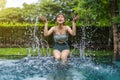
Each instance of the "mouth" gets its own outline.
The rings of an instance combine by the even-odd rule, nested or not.
[[[58,20],[58,22],[63,22],[63,20]]]

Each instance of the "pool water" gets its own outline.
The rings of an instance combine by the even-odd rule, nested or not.
[[[114,64],[96,63],[95,63],[89,59],[85,60],[83,60],[79,58],[69,58],[67,63],[65,64],[67,65],[62,65],[61,62],[56,60],[52,57],[33,57],[29,58],[24,58],[20,60],[0,60],[0,80],[120,80],[120,67]],[[120,64],[120,63],[116,63],[119,64]]]

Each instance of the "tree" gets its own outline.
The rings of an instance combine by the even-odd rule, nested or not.
[[[0,10],[1,10],[5,7],[6,3],[6,0],[0,0]]]
[[[120,57],[120,52],[119,51],[120,45],[119,44],[120,42],[118,40],[118,34],[117,23],[116,25],[117,21],[119,24],[118,20],[119,22],[119,16],[115,16],[118,14],[116,14],[117,10],[116,10],[118,6],[116,5],[120,4],[120,1],[119,4],[117,0],[113,0],[112,2],[111,0],[111,4],[112,8],[111,7],[112,18],[114,18],[113,21],[114,23],[112,25],[113,32],[113,36],[114,48],[114,55],[113,59],[116,60],[119,55]],[[117,20],[115,22],[115,17]]]
[[[115,5],[116,9],[114,13],[117,15],[114,17],[113,18],[113,23],[118,24],[120,24],[120,0],[117,0],[116,4]],[[112,2],[111,1],[111,3],[112,3]]]
[[[71,21],[73,18],[78,12],[76,12],[75,14],[74,9],[78,4],[78,0],[58,0],[58,4],[62,5],[61,6],[61,7],[60,11],[68,15],[65,15],[68,20],[66,21]]]
[[[67,15],[65,15],[65,16],[67,20],[65,21],[69,21],[72,20],[73,16],[74,14],[75,16],[73,9],[75,6],[76,5],[78,4],[78,0],[40,0],[40,1],[39,5],[41,14],[44,15],[50,20],[54,21],[57,13],[61,13],[61,12]]]
[[[79,0],[78,5],[78,6],[74,8],[75,12],[79,13],[79,14],[81,21],[80,20],[80,25],[85,26],[110,26],[111,24],[111,17],[109,7],[109,3],[110,5],[109,0]]]
[[[21,9],[19,8],[7,8],[0,11],[0,21],[3,22],[22,22],[23,20],[21,16]]]
[[[40,13],[40,12],[36,3],[32,4],[28,4],[24,3],[23,5],[22,12],[22,17],[23,17],[25,22],[30,22],[33,21],[31,22],[35,21],[35,19]]]
[[[116,17],[116,12],[117,4],[119,4],[120,6],[120,1],[116,0],[79,0],[79,2],[78,6],[74,8],[75,11],[79,13],[80,19],[81,17],[80,25],[87,26],[101,26],[99,27],[104,26],[112,26],[113,31],[113,35],[114,51],[114,59],[116,58],[119,52],[118,49],[118,44],[119,46],[118,41],[118,32],[117,27],[115,23],[120,23],[119,21],[120,17],[119,15],[117,16]],[[114,20],[114,23],[111,22],[113,22]],[[113,18],[113,21],[112,20]]]
[[[56,14],[60,11],[62,6],[55,0],[41,0],[41,2],[39,4],[41,15],[43,15],[47,17],[49,19],[47,20],[51,20],[54,21],[55,17]]]

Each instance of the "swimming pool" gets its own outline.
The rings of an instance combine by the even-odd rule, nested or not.
[[[93,61],[89,59],[83,60],[79,58],[69,58],[67,64],[65,65],[60,65],[62,64],[58,61],[57,61],[52,57],[32,57],[30,58],[24,58],[20,60],[0,60],[0,80],[120,80],[120,67],[114,64],[96,63]]]

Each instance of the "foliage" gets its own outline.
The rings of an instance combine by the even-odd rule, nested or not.
[[[118,15],[117,16],[113,18],[113,23],[120,24],[120,14]]]
[[[66,15],[67,21],[71,21],[76,14],[75,12],[74,14],[74,9],[78,4],[78,0],[58,0],[60,5],[62,6],[60,10],[62,12],[66,14],[65,17]]]
[[[56,16],[56,14],[61,13],[61,12],[65,14],[67,15],[65,15],[67,20],[65,21],[70,21],[73,17],[73,9],[75,6],[76,4],[77,6],[77,1],[79,0],[41,0],[41,3],[39,4],[40,8],[41,14],[44,15],[50,20],[54,21]]]
[[[110,26],[111,24],[111,18],[110,11],[109,12],[110,8],[109,4],[110,6],[110,1],[108,0],[79,0],[79,2],[78,6],[74,8],[74,9],[77,14],[78,12],[81,20],[80,21],[80,25],[85,26]]]
[[[24,3],[23,6],[22,11],[21,15],[22,13],[22,17],[25,19],[22,21],[27,22],[35,22],[36,21],[36,17],[40,14],[39,8],[36,3],[32,4],[28,4]]]
[[[23,8],[22,9],[18,8],[7,8],[0,11],[0,22],[7,22],[7,23],[11,22],[9,23],[13,22],[14,23],[19,22],[20,23],[27,22],[32,23],[30,22],[35,22],[36,16],[39,14],[36,8],[36,4],[29,4],[29,5],[24,3],[23,6]]]
[[[36,27],[34,26],[43,27],[44,25],[44,24],[40,22],[38,23],[31,23],[25,22],[21,23],[17,22],[16,23],[10,22],[8,23],[4,22],[0,22],[0,27]],[[49,27],[55,26],[55,24],[51,23],[50,22]]]
[[[0,22],[6,22],[8,24],[12,22],[13,23],[24,23],[24,22],[32,24],[36,22],[36,19],[37,17],[42,15],[47,17],[49,22],[53,24],[57,13],[61,13],[59,12],[65,13],[66,19],[66,23],[70,24],[69,22],[71,21],[75,14],[79,14],[80,18],[78,22],[77,21],[77,25],[82,26],[111,26],[112,22],[111,15],[111,11],[110,0],[38,0],[38,2],[33,4],[28,4],[24,3],[22,9],[18,8],[7,8],[0,11]],[[114,23],[118,23],[120,22],[119,19],[120,14],[114,18],[113,21]],[[118,5],[120,5],[120,1],[118,1]],[[4,1],[6,0],[2,0],[0,1]],[[120,6],[117,7],[120,8]]]
[[[47,20],[51,20],[54,21],[55,19],[56,12],[57,13],[60,11],[61,7],[61,5],[60,4],[55,1],[57,0],[41,0],[40,4],[39,4],[41,15],[45,16],[49,19]]]
[[[7,23],[11,22],[15,23],[16,22],[22,22],[23,20],[23,18],[21,16],[21,9],[19,8],[7,8],[0,11],[0,22],[7,22]]]
[[[120,24],[120,0],[118,0],[117,3],[117,7],[116,14],[117,16],[113,18],[113,23]]]
[[[34,28],[35,24],[34,23],[30,24],[32,23],[25,23],[27,22],[21,23],[17,23],[19,22],[14,23],[12,22],[8,23],[4,22],[1,22],[0,25],[0,27],[29,27],[33,26]],[[37,27],[39,24],[39,26],[43,26],[43,24],[39,23],[38,25],[37,23]]]

